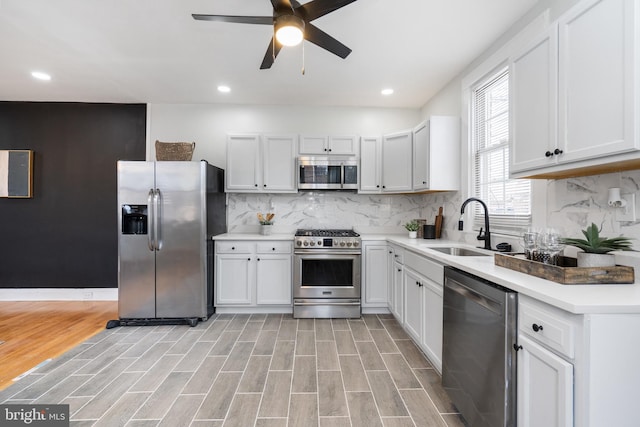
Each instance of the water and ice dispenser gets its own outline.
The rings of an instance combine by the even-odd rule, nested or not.
[[[126,204],[122,206],[122,234],[139,234],[146,235],[148,228],[148,205],[134,205]]]

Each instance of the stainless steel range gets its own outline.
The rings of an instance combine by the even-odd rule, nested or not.
[[[347,229],[330,230],[322,229],[301,229],[296,232],[294,240],[293,314],[294,318],[359,318],[361,314],[361,240],[359,234]]]

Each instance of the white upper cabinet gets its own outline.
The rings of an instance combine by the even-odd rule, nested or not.
[[[361,137],[360,144],[359,193],[380,193],[382,189],[381,180],[381,160],[382,150],[380,137]]]
[[[299,152],[300,155],[357,155],[357,138],[354,136],[333,136],[311,135],[300,135]]]
[[[422,123],[413,130],[413,173],[412,186],[414,191],[429,190],[459,190],[460,186],[460,126],[458,117],[444,116],[432,116],[429,120]]]
[[[579,3],[558,19],[548,31],[511,57],[510,64],[511,122],[512,143],[511,148],[511,173],[516,177],[558,177],[579,174],[608,172],[602,166],[618,162],[618,167],[634,168],[638,166],[640,143],[637,136],[639,95],[638,90],[638,0],[586,0]]]
[[[263,191],[268,192],[297,192],[295,174],[296,168],[295,163],[297,138],[293,135],[267,135],[263,137]]]
[[[382,143],[382,192],[410,192],[412,189],[412,131],[406,131],[383,136]]]
[[[637,76],[635,67],[637,44],[634,33],[636,26],[637,0],[588,0],[570,11],[559,20],[559,126],[561,130],[559,142],[562,146],[561,161],[572,161],[638,149],[638,142],[634,137],[634,122],[637,118],[634,103],[637,99]]]
[[[228,135],[227,140],[227,159],[225,173],[225,185],[227,191],[246,192],[253,192],[260,191],[261,185],[261,170],[260,139],[260,135],[245,134],[247,135]]]
[[[226,192],[296,192],[295,169],[295,159],[297,140],[296,135],[229,135],[227,141]]]
[[[510,157],[510,171],[515,172],[553,165],[556,157],[544,154],[553,152],[557,146],[557,28],[554,26],[511,58],[509,74],[511,150]]]

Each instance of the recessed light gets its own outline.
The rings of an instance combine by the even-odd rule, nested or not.
[[[221,85],[217,87],[218,92],[227,93],[231,91],[230,87],[223,85]]]
[[[36,78],[36,79],[45,81],[49,81],[51,80],[51,76],[48,74],[43,72],[35,71],[31,73],[32,77]]]
[[[394,90],[390,88],[386,88],[381,91],[381,94],[386,96],[390,95],[394,93]]]

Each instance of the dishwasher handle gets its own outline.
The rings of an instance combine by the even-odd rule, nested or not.
[[[445,287],[465,298],[470,300],[501,316],[502,314],[501,304],[489,298],[457,281],[449,277],[448,277],[445,283]]]

